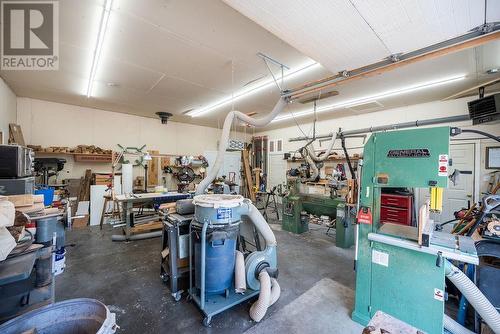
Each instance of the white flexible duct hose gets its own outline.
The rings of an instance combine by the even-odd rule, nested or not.
[[[266,243],[266,247],[276,246],[277,242],[274,234],[265,219],[256,207],[249,201],[247,203],[249,207],[247,213],[245,213],[251,221],[256,228],[258,232],[262,235]]]
[[[281,97],[273,109],[272,112],[264,117],[255,119],[238,111],[232,111],[226,116],[223,127],[221,136],[219,141],[219,145],[216,160],[210,171],[204,179],[199,184],[196,190],[196,195],[203,194],[205,190],[213,181],[217,176],[218,173],[224,162],[224,154],[226,150],[232,123],[235,117],[236,118],[250,125],[257,127],[262,127],[270,123],[272,119],[283,110],[287,103],[286,98]]]
[[[469,303],[473,306],[477,313],[479,313],[481,317],[495,333],[500,333],[500,314],[484,295],[481,292],[473,282],[460,270],[448,261],[445,261],[445,274],[450,279],[466,298]]]
[[[271,293],[269,306],[271,306],[279,299],[280,295],[281,289],[276,278],[271,278]]]
[[[336,138],[336,134],[332,135],[332,140],[330,145],[326,151],[323,156],[318,156],[316,155],[314,146],[312,143],[307,146],[307,150],[308,154],[312,159],[313,161],[318,162],[322,162],[326,160],[330,154],[332,150],[335,143]]]
[[[264,270],[259,273],[260,289],[259,297],[257,301],[252,305],[249,312],[250,316],[254,321],[259,322],[262,320],[265,315],[270,304],[271,290],[271,281],[268,272]]]
[[[318,176],[319,176],[319,170],[315,163],[309,154],[308,155],[307,149],[302,149],[301,154],[305,160],[308,164],[312,172],[309,178],[301,178],[301,182],[314,182],[316,181]]]
[[[246,284],[245,265],[243,253],[237,250],[236,251],[235,272],[235,293],[244,293],[246,290]]]
[[[475,333],[469,330],[458,323],[450,317],[448,315],[444,314],[444,319],[443,317],[444,324],[444,328],[450,332],[454,334],[475,334]]]

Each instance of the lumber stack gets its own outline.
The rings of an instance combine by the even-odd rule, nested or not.
[[[112,154],[112,150],[107,149],[103,149],[97,146],[91,145],[78,145],[75,149],[71,149],[70,153],[89,154],[101,154],[110,155]]]
[[[38,216],[50,214],[57,213],[59,212],[57,208],[45,208],[44,203],[44,196],[42,195],[22,194],[24,195],[13,195],[2,197],[2,199],[8,200],[14,204],[16,211],[26,214],[29,216]]]
[[[73,148],[62,146],[55,146],[43,147],[39,145],[27,145],[31,148],[36,152],[45,153],[51,153],[74,154],[78,154],[101,155],[111,155],[113,150],[104,149],[94,145],[79,145]]]

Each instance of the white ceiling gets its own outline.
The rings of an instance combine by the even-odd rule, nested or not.
[[[217,121],[214,117],[194,119],[180,115],[187,110],[201,107],[223,97],[250,81],[268,75],[263,60],[256,55],[258,51],[267,54],[294,68],[312,60],[219,0],[149,0],[145,1],[129,0],[115,0],[116,7],[111,16],[92,98],[87,99],[85,95],[98,29],[103,0],[65,0],[60,2],[60,71],[2,71],[0,74],[18,95],[154,117],[156,111],[171,111],[177,120],[204,124],[217,125]],[[275,101],[270,104],[250,101],[246,108],[267,110]],[[318,78],[329,73],[319,68],[310,79]],[[117,83],[119,87],[110,87],[108,83]]]
[[[204,107],[236,91],[252,80],[269,78],[264,62],[255,54],[262,52],[295,69],[314,58],[331,71],[319,67],[285,83],[289,87],[326,76],[341,69],[350,69],[380,60],[392,53],[408,51],[458,35],[483,22],[483,0],[385,1],[372,0],[340,1],[226,0],[229,6],[219,0],[114,0],[117,7],[112,13],[92,99],[86,99],[85,94],[103,0],[60,0],[60,71],[4,71],[0,74],[18,95],[151,117],[158,111],[172,112],[176,121],[215,126],[219,126],[231,106],[226,106],[204,116],[193,118],[182,114],[188,110]],[[341,95],[320,102],[329,103],[395,88],[403,84],[413,84],[459,73],[468,74],[467,80],[416,94],[379,101],[386,107],[440,99],[480,82],[485,69],[500,65],[500,43],[493,43],[489,46],[473,49],[423,63],[415,64],[381,76],[337,87]],[[235,103],[235,108],[245,112],[257,112],[261,115],[270,111],[278,96],[278,88],[272,87]],[[500,1],[489,0],[488,21],[500,20]],[[297,111],[306,107],[297,103],[288,108]],[[324,115],[335,117],[343,114],[338,110]],[[272,126],[286,126],[287,121]]]
[[[484,23],[484,1],[474,0],[340,0],[336,1],[324,0],[311,1],[307,0],[223,0],[234,8],[305,54],[314,59],[333,72],[354,68],[378,61],[392,54],[411,51],[461,35]],[[500,0],[489,0],[486,21],[500,21]]]

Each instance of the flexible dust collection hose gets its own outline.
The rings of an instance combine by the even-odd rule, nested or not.
[[[307,149],[302,149],[301,154],[306,162],[307,162],[312,172],[309,178],[301,178],[301,182],[316,182],[319,175],[319,170],[312,158],[309,154],[308,155]]]
[[[266,247],[270,247],[278,245],[277,244],[276,238],[264,217],[256,207],[248,200],[245,202],[248,206],[248,210],[245,214],[250,220],[257,230],[262,236],[266,243]]]
[[[447,260],[445,263],[445,274],[450,280],[461,292],[481,317],[495,333],[500,333],[500,314],[484,295],[481,292],[473,282],[460,270]]]
[[[264,270],[259,273],[260,291],[258,299],[251,307],[249,312],[250,316],[254,321],[259,322],[262,320],[265,315],[270,304],[271,298],[271,281],[268,272]]]
[[[208,186],[213,182],[224,162],[224,156],[228,143],[232,122],[236,118],[250,125],[257,127],[262,127],[270,123],[275,117],[278,114],[282,111],[288,102],[285,98],[281,97],[273,109],[271,113],[261,118],[252,118],[238,111],[232,111],[226,116],[223,127],[218,149],[216,160],[210,171],[204,179],[199,184],[196,190],[196,195],[203,194]]]
[[[270,302],[269,306],[271,306],[279,299],[281,291],[281,289],[278,283],[277,279],[276,279],[272,277],[271,280],[271,291]]]
[[[280,297],[281,289],[276,279],[270,277],[266,270],[262,270],[259,275],[259,279],[261,287],[258,300],[251,306],[250,311],[250,316],[254,321],[259,322],[261,321],[267,312],[268,308],[274,304]]]
[[[326,160],[329,156],[334,146],[336,137],[336,133],[332,135],[332,140],[329,147],[328,148],[323,155],[319,156],[316,155],[314,146],[312,143],[306,146],[308,155],[312,158],[313,161],[318,162],[322,162]]]
[[[444,324],[444,328],[450,332],[454,334],[475,334],[475,333],[467,329],[447,315],[445,313],[443,318]]]
[[[236,251],[235,272],[235,293],[244,293],[246,290],[246,283],[245,266],[244,257],[243,253],[237,250]]]

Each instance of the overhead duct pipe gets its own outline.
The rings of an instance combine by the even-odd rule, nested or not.
[[[451,116],[426,120],[419,120],[407,122],[398,123],[389,125],[378,126],[359,129],[355,130],[343,131],[337,133],[336,138],[346,137],[349,136],[369,133],[402,129],[416,127],[448,123],[467,121],[470,120],[470,116],[468,115]],[[288,142],[307,141],[312,139],[308,137],[296,137],[294,138],[290,138]],[[319,135],[314,138],[318,139],[326,139],[331,138],[334,134],[332,133],[323,135]]]
[[[208,186],[213,182],[224,162],[224,154],[227,148],[231,126],[235,118],[243,122],[256,127],[263,127],[270,123],[284,108],[288,102],[287,98],[281,97],[273,109],[271,113],[261,118],[253,118],[246,115],[239,111],[233,111],[229,112],[225,119],[219,144],[216,160],[210,171],[204,179],[199,184],[196,190],[196,195],[203,194]]]

